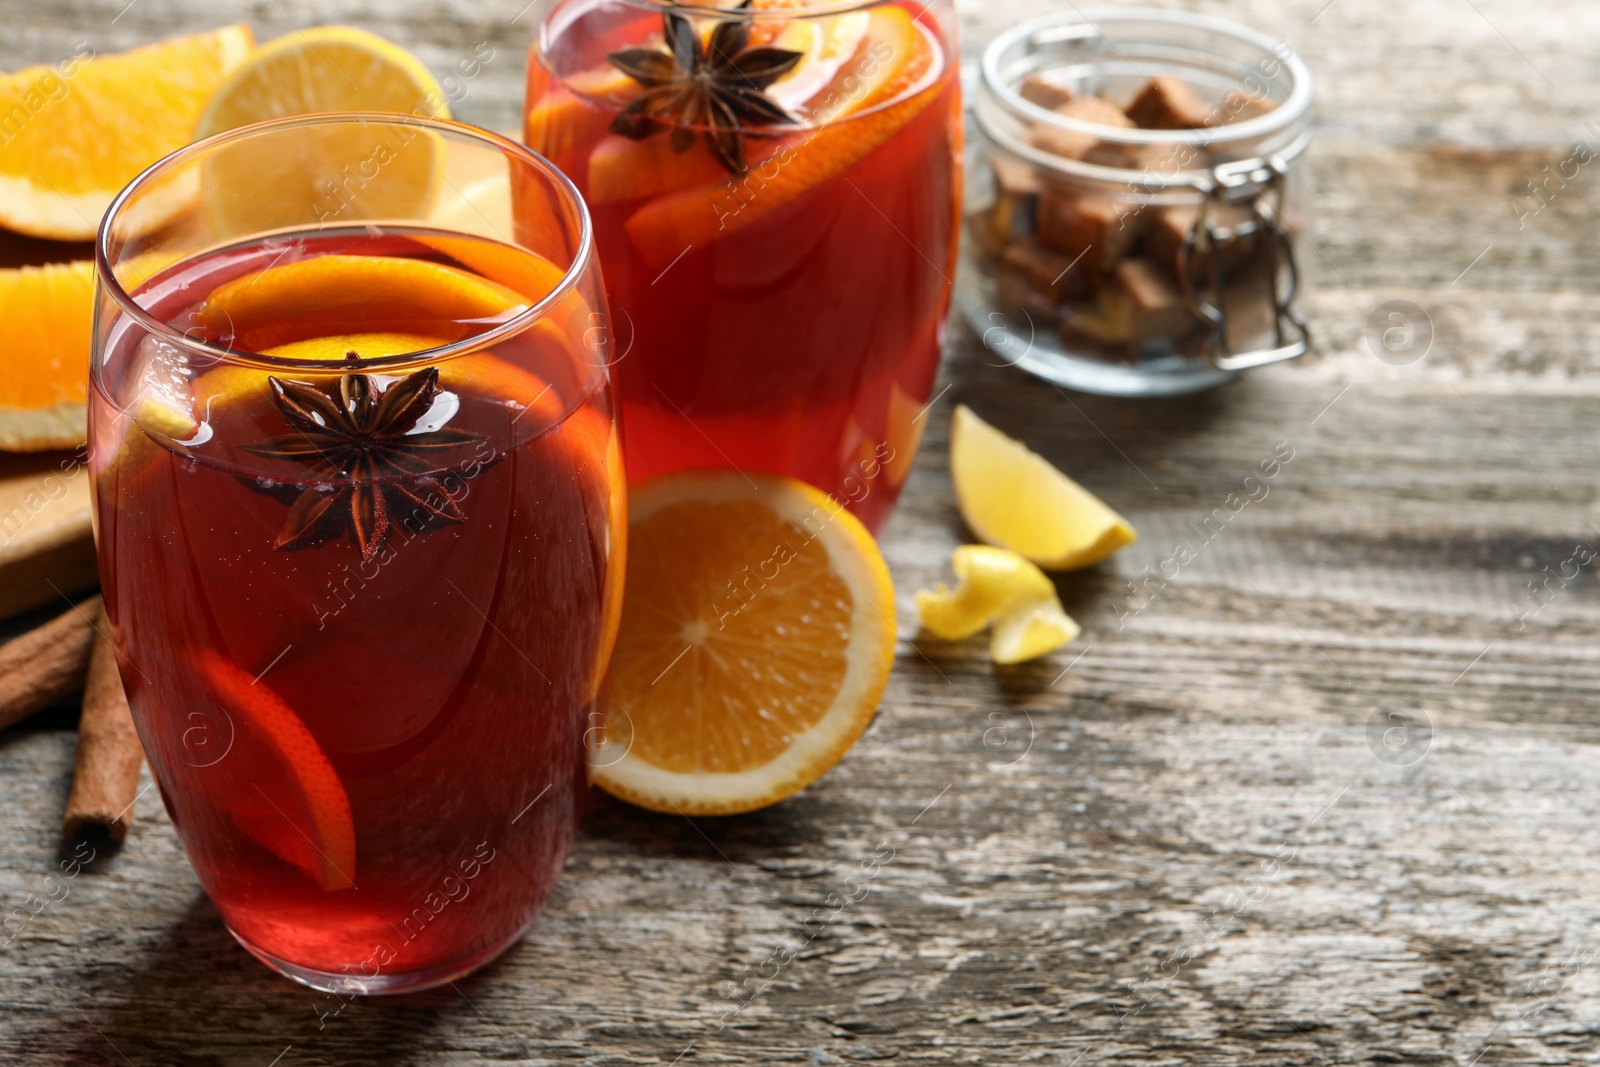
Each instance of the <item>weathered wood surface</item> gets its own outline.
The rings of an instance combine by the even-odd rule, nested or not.
[[[908,493],[884,540],[910,635],[910,593],[939,579],[962,532],[949,498],[944,449],[950,403],[961,399],[1032,443],[1135,520],[1143,538],[1108,565],[1061,583],[1085,637],[1053,659],[1005,672],[985,665],[979,640],[953,646],[907,637],[879,720],[842,764],[812,791],[763,814],[694,823],[644,814],[597,796],[562,885],[528,940],[488,970],[430,995],[344,1006],[276,978],[231,944],[150,793],[126,847],[98,857],[0,950],[0,1056],[9,1062],[166,1064],[921,1062],[1091,1064],[1579,1063],[1600,1060],[1600,715],[1600,587],[1587,566],[1534,614],[1523,590],[1600,538],[1595,478],[1600,445],[1600,191],[1589,167],[1521,229],[1511,205],[1579,139],[1592,143],[1600,10],[1584,0],[1534,5],[1502,0],[1251,0],[1188,5],[1249,20],[1292,43],[1322,79],[1312,310],[1319,354],[1200,398],[1141,405],[1072,396],[994,365],[963,329],[954,330],[943,394]],[[487,39],[499,53],[456,110],[491,127],[515,126],[527,29],[513,2],[337,4],[337,17],[402,39],[440,71]],[[47,888],[72,761],[73,734],[44,728],[0,736],[0,903],[9,911]],[[76,39],[112,49],[224,17],[195,0],[98,0],[54,7],[0,0],[0,64],[11,67],[69,52]],[[1126,583],[1165,558],[1282,441],[1295,458],[1166,585],[1132,600]],[[1406,367],[1380,362],[1364,340],[1374,307],[1400,298],[1425,308],[1435,332],[1427,357]],[[328,18],[333,6],[270,0],[243,9],[265,36]],[[971,3],[964,22],[972,40],[1055,0]],[[1398,709],[1432,727],[1387,739],[1382,714]],[[829,894],[861,897],[835,912]]]

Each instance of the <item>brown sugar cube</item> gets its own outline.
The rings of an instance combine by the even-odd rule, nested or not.
[[[1001,255],[998,270],[998,293],[1002,307],[1025,309],[1034,314],[1054,319],[1063,303],[1088,291],[1088,275],[1070,259],[1042,246],[1032,239],[1022,239],[1009,244]]]
[[[1199,217],[1199,205],[1179,205],[1154,210],[1148,229],[1145,247],[1149,258],[1176,278],[1182,270],[1182,248],[1194,229]],[[1225,268],[1236,268],[1253,257],[1257,242],[1253,234],[1225,237],[1220,234],[1232,234],[1253,221],[1254,216],[1245,204],[1221,204],[1213,207],[1213,228],[1219,233],[1218,242]]]
[[[1127,254],[1141,235],[1141,207],[1098,195],[1086,195],[1047,189],[1039,197],[1037,213],[1037,238],[1042,245],[1073,260],[1089,276],[1103,274]]]
[[[1176,278],[1182,274],[1182,251],[1198,219],[1199,211],[1197,206],[1181,205],[1157,209],[1153,214],[1146,240],[1146,250],[1151,260]]]
[[[1140,162],[1143,169],[1163,175],[1172,175],[1185,171],[1205,168],[1210,165],[1203,151],[1194,145],[1186,144],[1171,145],[1149,145],[1140,147]]]
[[[1031,164],[997,153],[989,156],[996,187],[994,204],[990,211],[990,226],[996,242],[996,250],[1014,239],[1030,235],[1034,230],[1040,184],[1037,173]]]
[[[1153,130],[1187,130],[1207,127],[1213,115],[1188,84],[1177,78],[1169,76],[1158,76],[1151,79],[1128,107],[1127,115],[1138,128]]]
[[[1228,91],[1221,104],[1211,117],[1210,125],[1214,127],[1243,122],[1266,114],[1275,109],[1277,103],[1268,97],[1255,95],[1237,89]]]
[[[1099,162],[1108,153],[1133,155],[1127,150],[1132,147],[1108,144],[1092,134],[1041,124],[1033,126],[1026,139],[1029,144],[1042,151],[1062,158],[1084,160],[1093,154],[1100,157],[1090,161]],[[1084,122],[1116,129],[1131,129],[1134,125],[1120,109],[1106,100],[1092,96],[1080,96],[1053,110],[1058,114]],[[1119,165],[1111,161],[1103,165]]]
[[[1003,194],[1019,197],[1037,195],[1040,190],[1040,185],[1037,172],[1031,164],[1007,155],[996,153],[990,156],[989,160],[999,191]]]
[[[1036,74],[1025,78],[1018,93],[1024,100],[1044,108],[1054,110],[1071,102],[1076,95],[1070,88]]]
[[[1136,342],[1178,338],[1194,328],[1197,321],[1182,295],[1164,271],[1147,259],[1129,258],[1118,263],[1101,294],[1103,312],[1118,334]]]

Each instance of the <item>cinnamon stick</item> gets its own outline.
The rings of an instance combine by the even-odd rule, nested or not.
[[[4,728],[79,691],[85,684],[94,630],[90,622],[101,612],[101,597],[95,596],[69,609],[49,622],[0,646],[0,728]]]
[[[63,822],[63,834],[73,838],[90,829],[101,829],[113,840],[123,840],[131,824],[143,753],[118,671],[117,654],[109,638],[109,624],[102,607],[97,618],[80,723],[74,779]]]

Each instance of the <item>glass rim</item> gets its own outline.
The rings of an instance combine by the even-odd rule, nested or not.
[[[142,330],[176,346],[233,365],[317,373],[364,371],[442,363],[533,327],[570,293],[594,258],[592,223],[586,204],[574,183],[545,157],[510,139],[472,124],[400,113],[370,112],[323,112],[257,122],[207,137],[174,151],[143,170],[117,194],[103,216],[95,240],[95,281]],[[515,316],[488,330],[449,344],[413,352],[340,363],[253,353],[196,340],[146,311],[122,285],[110,265],[109,246],[113,221],[136,192],[171,169],[217,146],[275,130],[324,125],[365,125],[375,123],[421,127],[443,134],[463,136],[517,158],[545,177],[576,210],[580,225],[578,245],[560,281],[549,293]],[[281,229],[261,233],[282,233]]]
[[[1006,110],[1035,122],[1077,133],[1091,135],[1110,143],[1134,145],[1188,145],[1211,146],[1255,139],[1282,132],[1308,114],[1314,93],[1314,80],[1309,68],[1292,47],[1287,56],[1279,55],[1278,41],[1235,20],[1184,11],[1138,7],[1129,8],[1099,8],[1047,15],[1026,21],[998,35],[985,47],[981,60],[981,80],[985,90],[995,95]],[[1261,49],[1286,67],[1293,78],[1289,97],[1270,112],[1241,122],[1199,130],[1153,130],[1112,128],[1061,115],[1024,99],[1018,90],[1003,79],[1000,65],[1001,57],[1020,42],[1050,28],[1080,25],[1099,31],[1099,23],[1110,24],[1151,21],[1187,26],[1231,37]]]
[[[804,19],[831,17],[895,4],[899,0],[804,0],[800,7],[771,9],[746,9],[718,7],[703,3],[676,3],[672,0],[621,0],[630,6],[661,12],[672,11],[695,18],[709,18],[727,21],[794,21]]]

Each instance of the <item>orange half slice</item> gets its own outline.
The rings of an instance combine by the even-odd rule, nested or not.
[[[594,782],[611,794],[654,811],[726,815],[770,805],[808,786],[839,760],[870,722],[889,675],[895,644],[893,587],[871,534],[834,499],[794,479],[718,471],[667,475],[636,486],[630,498],[625,602],[608,679],[604,737],[590,759]]]
[[[266,268],[218,287],[196,313],[200,324],[218,335],[233,336],[235,346],[258,352],[297,342],[342,334],[379,333],[437,336],[447,331],[447,340],[459,340],[527,306],[525,297],[512,289],[461,270],[424,260],[381,256],[327,255]]]
[[[192,657],[207,690],[231,716],[237,730],[227,766],[231,772],[224,805],[244,833],[278,857],[306,874],[329,893],[355,887],[356,837],[349,797],[330,760],[301,719],[272,689],[211,649],[196,649]]]

